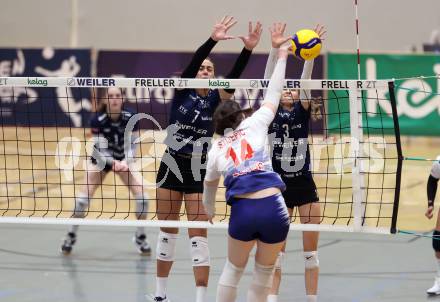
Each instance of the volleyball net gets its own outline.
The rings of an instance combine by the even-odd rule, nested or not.
[[[215,89],[223,88],[236,89],[233,100],[240,103],[243,108],[258,108],[269,81],[264,79],[211,80],[168,78],[29,78],[0,78],[0,223],[30,223],[184,227],[203,227],[226,228],[230,215],[230,208],[226,205],[223,186],[217,193],[215,223],[188,221],[184,205],[179,211],[180,221],[164,221],[158,219],[156,209],[156,174],[166,147],[164,140],[166,136],[170,106],[176,89],[198,88]],[[286,80],[285,87],[289,89],[311,89],[313,97],[321,97],[323,105],[319,111],[313,111],[307,143],[310,151],[312,173],[319,194],[320,224],[301,224],[298,209],[294,210],[291,220],[291,228],[300,230],[347,231],[378,233],[395,233],[397,221],[402,158],[393,81],[319,80]],[[89,122],[96,114],[100,102],[105,96],[102,91],[109,87],[120,87],[123,94],[124,106],[134,112],[136,152],[127,155],[130,159],[130,175],[138,180],[150,201],[146,220],[136,220],[136,198],[116,172],[103,173],[102,183],[91,197],[84,219],[72,218],[75,208],[75,200],[88,183],[87,173],[91,168],[90,158],[94,148]],[[389,110],[369,110],[379,104],[387,103]]]

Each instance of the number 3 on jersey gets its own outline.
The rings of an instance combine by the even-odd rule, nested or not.
[[[234,162],[234,166],[238,166],[244,161],[250,159],[254,156],[254,152],[252,148],[246,139],[242,139],[241,142],[240,159],[238,158],[236,153],[234,149],[231,145],[226,152],[226,159],[232,158],[233,162]]]

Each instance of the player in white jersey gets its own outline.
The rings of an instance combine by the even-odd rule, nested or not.
[[[437,189],[438,181],[440,178],[440,155],[433,164],[428,181],[427,185],[427,189],[428,207],[425,216],[429,219],[433,219],[434,202]],[[432,295],[440,295],[440,212],[438,212],[437,217],[436,227],[433,233],[433,239],[432,244],[437,262],[437,273],[434,284],[432,287],[427,290],[427,294]]]
[[[226,201],[231,207],[231,213],[228,232],[228,257],[224,268],[219,280],[217,291],[217,302],[228,302],[235,301],[237,293],[237,287],[253,246],[257,245],[253,279],[247,295],[247,301],[258,302],[265,302],[271,286],[275,262],[278,254],[287,236],[290,222],[286,206],[281,192],[285,190],[285,185],[278,174],[273,171],[271,159],[268,148],[268,128],[276,113],[284,84],[286,63],[288,54],[287,47],[283,47],[279,50],[277,63],[270,82],[266,96],[260,108],[250,118],[245,118],[240,105],[235,102],[222,102],[214,113],[215,132],[222,136],[214,141],[211,149],[208,154],[207,172],[204,183],[203,205],[211,222],[215,214],[215,198],[220,177],[223,173],[226,190]],[[277,30],[274,25],[270,31]],[[284,42],[290,39],[285,37]]]

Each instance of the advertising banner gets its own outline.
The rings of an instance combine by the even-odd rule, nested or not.
[[[420,54],[416,55],[378,54],[363,54],[361,58],[361,79],[403,79],[396,81],[395,93],[397,105],[397,110],[401,134],[406,135],[436,136],[440,134],[440,87],[439,80],[433,76],[440,74],[440,56]],[[384,89],[377,90],[365,90],[363,96],[363,126],[368,125],[370,133],[388,133],[393,132],[393,124],[388,90]],[[328,79],[357,79],[357,56],[353,54],[345,54],[329,53],[327,57]],[[330,131],[339,131],[348,132],[350,128],[349,114],[342,114],[348,110],[348,97],[346,92],[334,92],[334,97],[328,101],[328,110],[330,114],[328,123]]]
[[[73,77],[91,77],[91,51],[87,49],[62,49],[44,48],[22,49],[0,48],[0,77],[27,77],[27,83],[34,87],[8,87],[0,84],[0,112],[3,125],[32,126],[54,126],[77,127],[87,126],[91,108],[91,94],[90,89],[84,89],[67,87],[49,88],[44,77],[56,77],[60,76]]]

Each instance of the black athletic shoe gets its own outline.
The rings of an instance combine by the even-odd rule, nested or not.
[[[151,295],[147,295],[147,297],[148,301],[155,302],[171,302],[166,296],[162,298],[162,297]]]
[[[150,256],[151,254],[151,248],[147,240],[147,238],[145,234],[141,234],[139,235],[135,235],[133,239],[133,240],[137,247],[139,254],[141,254],[143,256]],[[157,301],[161,301],[163,300],[159,300]],[[164,300],[162,301],[166,301],[168,300]]]
[[[68,255],[71,253],[73,245],[75,244],[76,240],[76,234],[71,232],[69,232],[65,238],[61,247],[61,251],[64,255]]]

